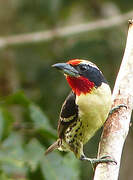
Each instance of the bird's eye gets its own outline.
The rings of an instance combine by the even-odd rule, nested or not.
[[[85,65],[81,65],[83,66],[80,66],[80,69],[81,71],[85,71],[89,68]]]

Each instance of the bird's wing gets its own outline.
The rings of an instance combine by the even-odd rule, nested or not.
[[[61,138],[62,139],[64,135],[64,132],[70,124],[77,120],[78,116],[78,107],[75,102],[76,98],[76,95],[72,92],[71,92],[66,99],[63,105],[62,106],[62,107],[59,120],[58,125],[58,134],[59,138]]]

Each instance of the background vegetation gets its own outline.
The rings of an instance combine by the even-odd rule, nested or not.
[[[63,76],[51,68],[51,65],[57,62],[65,62],[70,59],[76,58],[89,59],[98,65],[103,72],[109,83],[112,88],[121,62],[125,45],[127,28],[127,23],[117,26],[111,26],[107,29],[102,29],[98,28],[94,30],[81,33],[76,33],[70,36],[58,37],[57,28],[65,27],[71,25],[75,26],[84,23],[91,22],[105,18],[105,19],[126,13],[133,9],[133,5],[132,0],[116,0],[118,1],[110,0],[80,0],[76,1],[64,0],[0,0],[0,94],[0,180],[49,180],[53,179],[60,180],[81,180],[92,179],[93,171],[89,163],[81,162],[75,158],[72,153],[62,153],[55,151],[47,157],[44,156],[45,149],[56,139],[57,135],[56,130],[59,113],[62,104],[70,90]],[[133,152],[133,133],[132,126],[125,146],[122,160],[122,164],[120,172],[120,180],[126,179],[131,180],[133,176],[132,166]],[[49,39],[36,42],[32,42],[27,43],[25,36],[22,38],[25,42],[21,43],[21,38],[17,44],[10,43],[6,37],[17,35],[30,33],[33,39],[36,37],[32,33],[50,30],[56,35]],[[86,154],[90,157],[95,157],[101,132],[100,130],[93,139],[86,145],[85,150]],[[4,44],[5,40],[7,44]]]

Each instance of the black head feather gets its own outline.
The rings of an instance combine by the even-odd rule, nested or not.
[[[94,64],[90,63],[81,63],[73,67],[79,72],[79,75],[85,77],[91,81],[94,82],[95,86],[95,87],[99,87],[102,83],[102,82],[107,83],[107,82],[102,73]]]

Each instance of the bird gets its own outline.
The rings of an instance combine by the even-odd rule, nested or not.
[[[84,153],[83,146],[96,134],[97,130],[101,128],[105,122],[108,116],[111,109],[111,103],[112,105],[111,96],[111,89],[108,83],[103,74],[95,64],[90,61],[81,59],[72,59],[64,63],[57,63],[52,66],[64,74],[67,81],[72,91],[70,92],[62,106],[58,123],[58,129],[57,127],[58,135],[58,139],[46,150],[45,155],[49,154],[51,152],[56,149],[63,151],[70,151],[74,153],[77,159],[90,161],[93,165],[95,163],[114,162],[114,160],[109,157],[93,158],[88,158]]]

